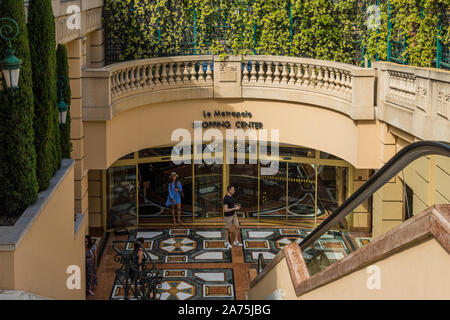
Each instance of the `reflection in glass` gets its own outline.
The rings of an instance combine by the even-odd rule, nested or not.
[[[286,219],[286,171],[287,167],[285,162],[280,162],[278,172],[274,175],[260,175],[260,218],[279,218]],[[260,169],[271,166],[267,165],[261,164]]]
[[[107,170],[107,176],[106,174],[108,190],[107,191],[107,207],[108,215],[107,224],[108,228],[129,227],[136,226],[137,221],[136,204],[136,167],[134,166],[116,167],[112,167]]]
[[[139,151],[139,157],[141,158],[154,157],[160,157],[171,156],[172,154],[172,149],[174,149],[176,153],[176,154],[181,156],[186,154],[183,153],[184,149],[188,150],[188,154],[191,154],[191,151],[192,147],[190,146],[182,147],[184,146],[178,146],[174,147],[170,146],[168,147],[152,148],[144,149]]]
[[[230,165],[229,168],[230,185],[235,186],[236,192],[234,197],[235,197],[237,203],[241,204],[241,211],[246,212],[252,217],[257,217],[257,212],[258,208],[257,204],[258,194],[258,164],[236,164],[234,165]]]
[[[178,179],[182,185],[184,196],[181,200],[181,217],[192,217],[192,165],[175,165],[169,161],[168,162],[146,163],[139,164],[139,181],[140,185],[139,192],[139,224],[152,222],[155,218],[166,220],[172,218],[171,208],[164,206],[168,196],[168,189],[170,173],[175,172],[179,175]]]
[[[195,165],[194,202],[195,218],[201,218],[222,217],[222,185],[223,183],[222,164],[202,164]]]
[[[288,208],[289,216],[308,218],[315,218],[315,168],[311,165],[307,164],[289,163],[288,174],[289,179],[288,182]]]
[[[328,215],[335,211],[338,206],[345,200],[347,191],[347,168],[343,167],[327,166],[320,165],[318,168],[318,175],[317,196],[318,194],[317,205],[318,215],[324,214]]]
[[[306,148],[302,148],[293,146],[280,146],[279,149],[279,155],[282,156],[292,156],[301,157],[314,158],[315,156],[315,150]]]
[[[323,159],[342,160],[340,158],[329,153],[323,152],[321,150],[320,154],[320,158]]]

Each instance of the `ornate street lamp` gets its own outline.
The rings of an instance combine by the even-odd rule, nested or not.
[[[5,52],[6,57],[0,61],[0,69],[2,70],[6,83],[8,89],[17,89],[19,85],[18,86],[20,70],[22,65],[21,60],[14,55],[14,49],[12,48],[11,41],[16,38],[19,32],[19,27],[15,20],[11,18],[0,18],[0,23],[2,24],[0,27],[0,37],[8,42],[8,46]]]
[[[64,98],[64,92],[68,83],[68,79],[63,76],[59,76],[58,80],[57,81],[57,86],[59,93],[59,99],[57,104],[59,112],[59,121],[60,125],[64,125],[66,124],[68,108],[69,108],[68,104],[65,103]]]

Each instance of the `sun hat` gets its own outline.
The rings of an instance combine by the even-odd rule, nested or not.
[[[175,175],[178,179],[178,174],[176,172],[172,172],[170,175],[170,177],[174,176]]]

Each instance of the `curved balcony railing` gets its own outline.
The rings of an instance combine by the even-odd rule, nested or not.
[[[215,98],[239,98],[280,100],[324,107],[346,114],[352,118],[369,120],[374,118],[374,87],[375,71],[345,64],[328,61],[290,57],[270,56],[230,56],[223,59],[217,56],[207,55],[144,59],[119,63],[96,69],[90,68],[83,70],[83,103],[85,120],[108,120],[121,111],[147,104],[177,100]]]

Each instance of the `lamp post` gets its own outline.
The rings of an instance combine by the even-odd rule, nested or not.
[[[19,77],[20,71],[22,65],[21,60],[14,55],[14,49],[12,48],[11,41],[16,38],[19,32],[19,27],[15,20],[11,18],[0,18],[0,37],[4,40],[8,42],[8,46],[5,52],[5,58],[0,61],[0,68],[2,71],[6,82],[7,88],[13,90],[18,88]]]
[[[57,104],[59,112],[59,121],[60,125],[64,125],[66,124],[68,108],[69,108],[68,104],[65,103],[64,96],[64,91],[66,88],[68,83],[68,79],[67,78],[63,76],[59,76],[57,82],[57,86],[59,94],[59,99]]]

